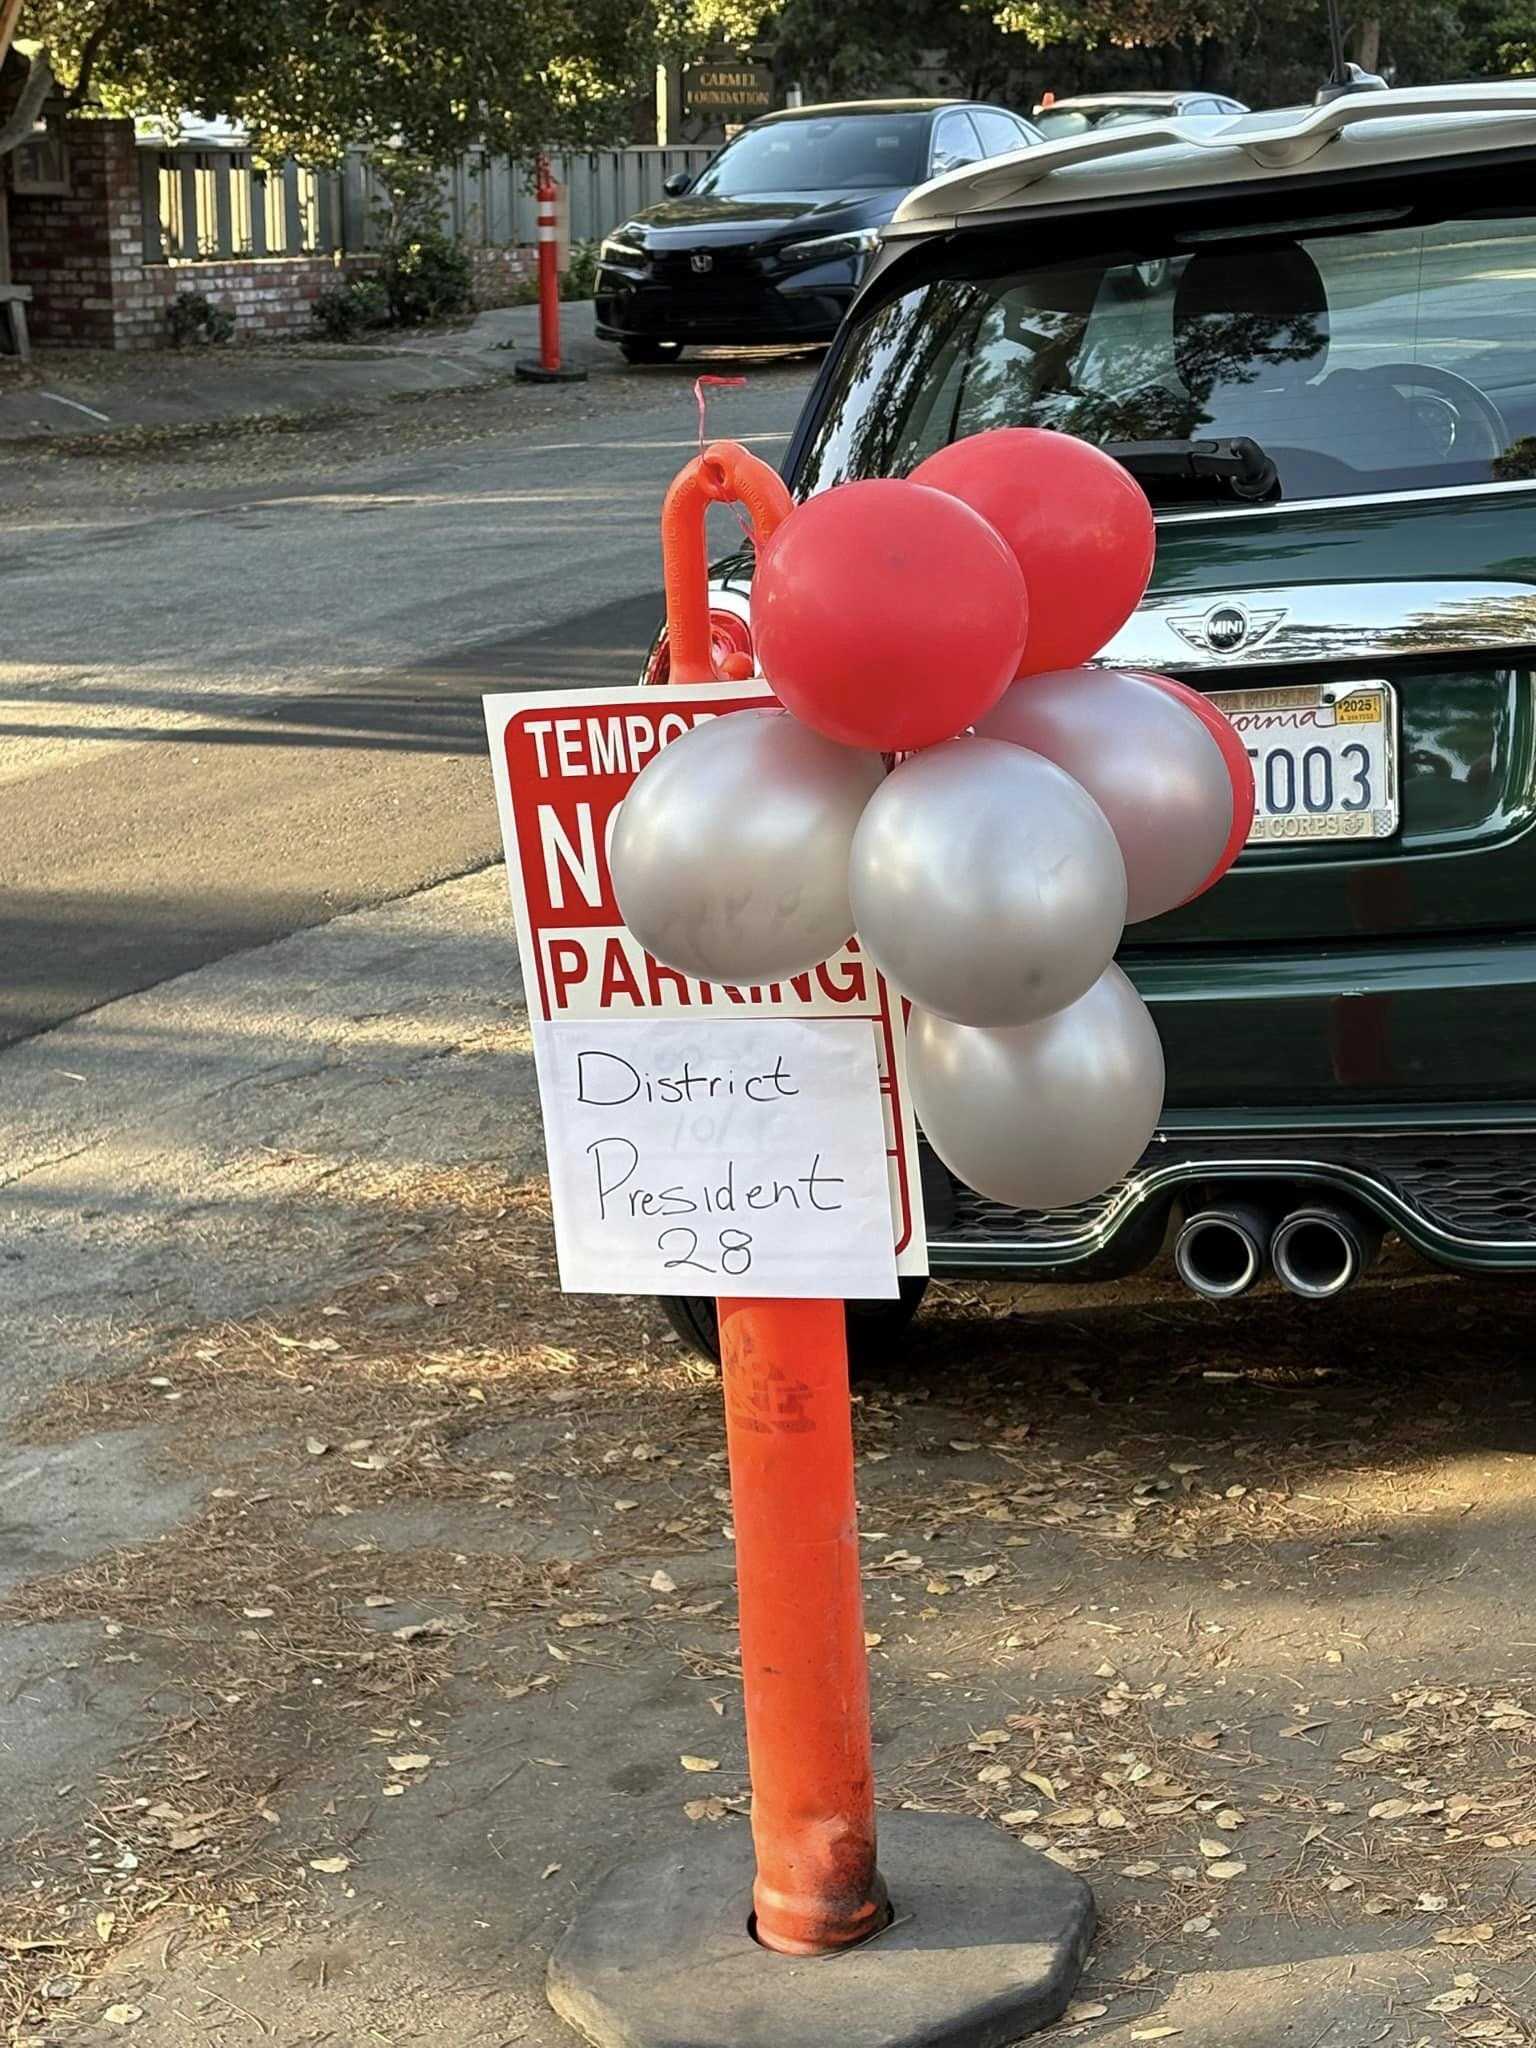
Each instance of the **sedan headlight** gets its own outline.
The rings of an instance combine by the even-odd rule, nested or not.
[[[639,243],[628,239],[620,232],[603,240],[599,247],[598,260],[600,265],[623,272],[642,272],[649,264],[649,254]]]
[[[879,245],[880,231],[877,227],[860,230],[819,237],[783,246],[779,252],[783,260],[790,262],[831,262],[850,258],[862,261]]]

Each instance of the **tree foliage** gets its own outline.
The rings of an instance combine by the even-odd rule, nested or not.
[[[353,143],[396,143],[440,161],[477,140],[515,152],[598,140],[620,130],[654,53],[658,22],[649,0],[325,0],[24,0],[21,32],[46,48],[61,82],[76,102],[96,101],[110,110],[174,118],[183,111],[241,121],[265,152],[324,159]]]
[[[136,114],[227,116],[244,123],[263,152],[326,159],[351,144],[391,145],[439,163],[473,142],[517,154],[624,138],[648,97],[655,58],[757,45],[811,98],[939,89],[1028,103],[1041,92],[1186,85],[1233,92],[1259,106],[1310,97],[1330,65],[1324,0],[791,0],[449,0],[23,0],[19,47],[0,85],[0,130],[29,76],[35,94],[46,60],[71,100]],[[1536,70],[1536,0],[1347,0],[1350,55],[1401,83]]]

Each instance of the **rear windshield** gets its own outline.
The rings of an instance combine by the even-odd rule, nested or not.
[[[1167,105],[1150,105],[1141,101],[1084,106],[1062,105],[1037,111],[1034,117],[1035,124],[1049,139],[1054,140],[1110,125],[1141,124],[1174,117],[1177,109]],[[1206,111],[1210,110],[1215,102],[1207,102]]]
[[[692,194],[731,197],[793,192],[912,187],[927,176],[927,145],[930,120],[926,114],[900,113],[804,119],[778,122],[745,131],[717,156],[692,187]]]
[[[996,275],[937,278],[878,306],[849,336],[796,477],[802,492],[855,476],[904,474],[941,444],[990,428],[1015,424],[1059,429],[1107,445],[1141,475],[1135,451],[1146,444],[1244,436],[1272,459],[1283,499],[1318,499],[1380,491],[1425,489],[1536,476],[1536,223],[1502,214],[1408,225],[1408,208],[1349,227],[1314,223],[1314,230],[1186,233],[1145,259],[1081,258]]]

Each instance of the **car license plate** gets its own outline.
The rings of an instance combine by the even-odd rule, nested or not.
[[[1387,838],[1397,831],[1399,819],[1395,692],[1389,683],[1374,680],[1341,684],[1306,685],[1211,693],[1211,701],[1228,715],[1245,744],[1255,775],[1256,809],[1248,844]]]

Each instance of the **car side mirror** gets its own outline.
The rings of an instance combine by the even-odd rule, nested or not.
[[[668,197],[682,197],[689,189],[693,181],[690,173],[684,169],[669,174],[663,183],[663,190]]]

